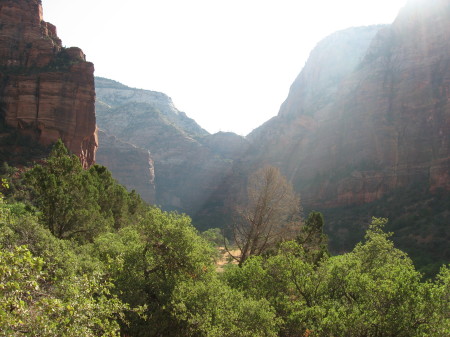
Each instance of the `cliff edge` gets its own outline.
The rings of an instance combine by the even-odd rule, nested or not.
[[[86,60],[84,53],[78,47],[64,48],[53,25],[44,21],[41,0],[5,0],[0,2],[0,120],[2,136],[6,138],[13,133],[29,138],[41,145],[46,146],[61,138],[70,151],[80,157],[84,167],[94,164],[96,148],[98,144],[97,137],[95,111],[94,65]]]

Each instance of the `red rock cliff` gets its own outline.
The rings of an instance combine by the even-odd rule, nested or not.
[[[57,35],[55,26],[43,21],[41,0],[1,0],[0,5],[0,118],[6,126],[34,139],[42,145],[48,145],[61,138],[70,151],[79,156],[84,167],[94,164],[97,145],[95,106],[94,65],[86,61],[85,56],[79,48],[63,48],[60,40]]]
[[[309,192],[315,202],[336,205],[348,205],[370,202],[397,188],[413,185],[427,186],[431,190],[439,188],[450,189],[450,149],[450,39],[450,8],[447,1],[439,0],[432,1],[412,0],[400,13],[398,17],[390,27],[381,30],[374,39],[360,67],[343,82],[336,101],[316,115],[320,125],[314,133],[314,149],[311,153],[310,165],[305,165],[305,171],[316,170],[318,184],[310,184]],[[305,181],[306,175],[298,174],[298,180]]]
[[[380,29],[373,39],[353,39],[354,29],[335,34],[324,41],[313,51],[307,64],[291,88],[290,95],[282,106],[279,115],[249,136],[261,148],[259,162],[268,162],[280,166],[303,196],[303,203],[313,207],[326,207],[345,206],[369,203],[399,188],[405,188],[412,185],[425,187],[431,191],[450,188],[450,7],[447,0],[410,0],[392,25]],[[349,47],[364,51],[360,62],[349,62],[353,53]],[[361,46],[361,41],[370,41],[370,45]]]

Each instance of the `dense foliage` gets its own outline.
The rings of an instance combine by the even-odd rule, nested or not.
[[[448,228],[450,221],[449,207],[450,203],[450,191],[440,190],[429,192],[428,183],[420,180],[411,182],[411,186],[390,193],[373,202],[351,207],[329,208],[324,210],[324,215],[327,220],[327,226],[326,230],[330,238],[330,250],[335,253],[351,250],[363,237],[372,216],[390,218],[386,226],[387,230],[394,232],[392,239],[398,248],[406,252],[412,258],[417,269],[428,277],[432,277],[438,273],[441,265],[450,261],[450,232]]]
[[[421,275],[415,271],[411,260],[402,252],[395,248],[381,228],[385,220],[375,219],[373,225],[367,232],[365,242],[358,244],[351,253],[324,259],[317,265],[313,263],[304,248],[296,242],[286,242],[280,248],[279,253],[266,259],[252,258],[241,268],[232,268],[225,274],[225,278],[230,285],[255,298],[267,298],[282,320],[280,336],[303,336],[307,331],[309,336],[445,336],[450,332],[449,311],[449,269],[444,267],[435,283],[421,281]]]
[[[212,243],[218,243],[223,239],[215,229],[200,236],[187,217],[145,205],[134,192],[129,192],[115,182],[106,168],[96,165],[88,170],[82,170],[77,158],[68,154],[62,143],[58,143],[47,160],[21,173],[9,167],[2,189],[4,195],[0,199],[0,336],[277,336],[448,336],[450,332],[450,270],[445,266],[434,280],[424,281],[406,254],[394,247],[389,234],[383,231],[384,220],[375,218],[364,239],[349,253],[330,258],[323,233],[323,219],[320,213],[312,212],[295,239],[279,243],[267,254],[248,257],[241,266],[229,265],[220,274],[213,263],[218,254]]]

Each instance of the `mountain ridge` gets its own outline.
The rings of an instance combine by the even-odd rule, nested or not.
[[[160,92],[142,89],[132,88],[116,81],[100,77],[95,77],[96,92],[101,99],[96,102],[103,102],[109,105],[115,106],[119,106],[129,102],[150,104],[154,108],[161,111],[168,119],[168,120],[177,125],[183,130],[188,132],[189,134],[201,136],[209,134],[208,132],[201,128],[193,119],[188,117],[184,112],[178,110],[173,103],[171,98],[165,94]]]
[[[147,90],[130,88],[112,80],[96,78],[97,90],[97,118],[103,140],[113,135],[121,142],[132,144],[149,153],[153,168],[149,167],[145,159],[138,165],[129,164],[125,155],[118,149],[114,150],[108,143],[108,149],[99,147],[98,156],[98,163],[105,165],[116,163],[110,168],[114,177],[122,182],[132,182],[133,187],[129,184],[129,188],[148,186],[155,190],[151,197],[147,194],[146,201],[158,204],[164,209],[194,214],[203,207],[209,196],[229,173],[234,159],[244,151],[247,143],[243,137],[229,133],[221,133],[210,135],[184,113],[179,111],[167,95]],[[149,169],[154,171],[154,178],[150,184],[148,174]],[[118,163],[131,166],[132,170],[123,170]],[[123,159],[114,158],[115,153]]]

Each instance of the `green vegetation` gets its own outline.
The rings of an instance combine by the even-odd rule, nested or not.
[[[390,220],[386,225],[386,230],[394,232],[392,239],[398,248],[408,253],[414,262],[417,269],[428,277],[434,277],[439,271],[441,265],[450,261],[450,233],[447,228],[450,221],[449,207],[450,203],[450,195],[448,191],[440,190],[430,193],[425,182],[416,180],[413,185],[389,194],[374,202],[358,206],[324,209],[324,216],[327,220],[327,226],[326,231],[330,238],[330,251],[334,253],[348,252],[362,239],[372,216],[381,217],[386,217]]]
[[[240,266],[228,265],[222,273],[217,272],[213,261],[218,251],[212,246],[224,240],[219,231],[211,230],[199,235],[187,216],[162,211],[144,204],[134,192],[129,192],[115,182],[106,168],[96,165],[87,170],[82,169],[77,158],[68,154],[62,143],[57,143],[47,160],[21,173],[7,165],[3,166],[2,194],[0,200],[0,336],[231,336],[448,336],[450,332],[450,269],[442,267],[440,273],[432,280],[425,281],[406,254],[394,247],[389,234],[383,231],[386,219],[374,219],[363,240],[349,253],[337,256],[329,256],[322,215],[316,211],[311,213],[292,241],[280,241],[262,254],[250,254]]]
[[[380,229],[386,220],[374,219],[373,223],[366,235],[365,242],[359,243],[351,253],[329,258],[325,257],[317,264],[311,263],[307,251],[295,241],[282,244],[277,255],[264,259],[260,257],[250,258],[242,268],[232,267],[224,275],[230,285],[255,298],[266,298],[276,311],[281,320],[280,336],[445,336],[450,332],[449,311],[449,269],[443,268],[436,282],[422,282],[420,274],[416,272],[410,259],[402,252],[394,247],[387,234]]]

